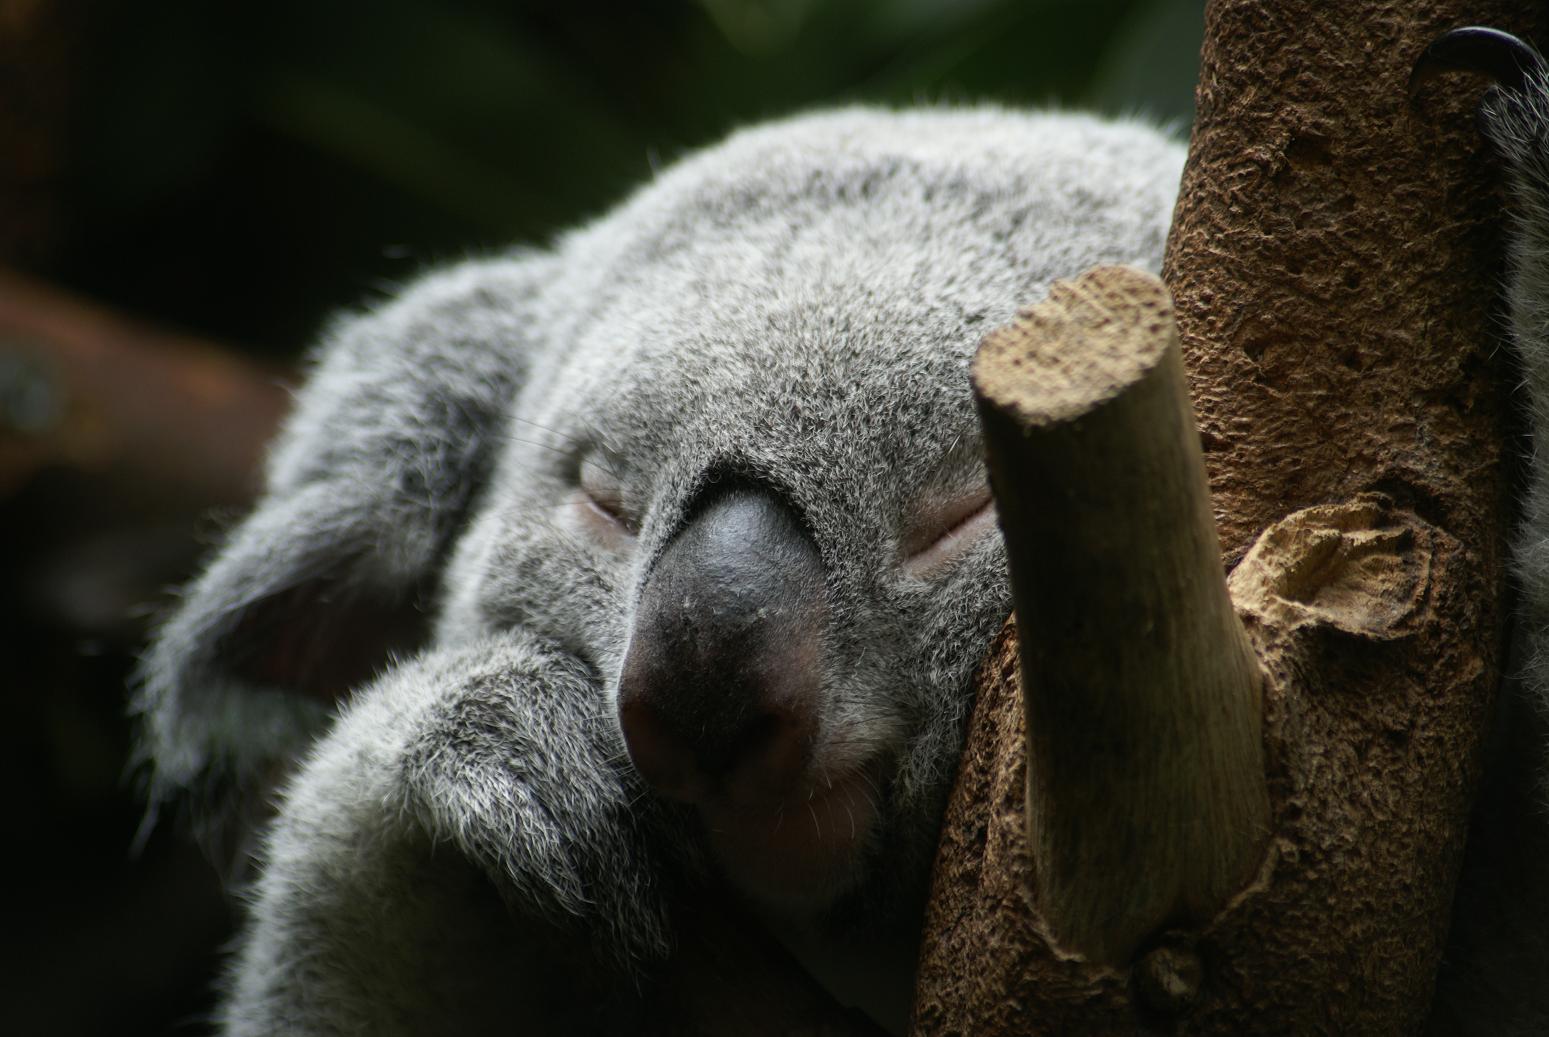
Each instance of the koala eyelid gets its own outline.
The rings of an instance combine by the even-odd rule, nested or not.
[[[606,522],[617,528],[617,532],[632,538],[638,534],[639,522],[623,506],[621,481],[614,465],[602,453],[592,453],[583,459],[578,468],[577,481],[585,507],[599,521]]]
[[[986,486],[972,494],[929,506],[925,509],[918,524],[903,542],[904,568],[914,575],[925,575],[962,553],[993,520],[996,513],[990,489]]]
[[[637,528],[636,523],[623,513],[621,509],[611,502],[601,499],[583,491],[587,507],[604,519],[618,526],[628,535],[633,536],[637,534]]]

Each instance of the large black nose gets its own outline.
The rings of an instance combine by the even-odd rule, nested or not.
[[[769,490],[741,488],[722,492],[701,509],[667,547],[645,582],[622,669],[619,690],[620,721],[630,756],[643,777],[664,794],[698,803],[722,794],[741,799],[780,799],[794,788],[805,771],[817,724],[821,630],[825,618],[823,570],[817,548],[792,511]]]

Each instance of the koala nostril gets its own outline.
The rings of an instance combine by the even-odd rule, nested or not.
[[[668,797],[692,802],[703,796],[704,780],[694,765],[693,756],[686,743],[675,734],[657,709],[637,698],[620,704],[620,721],[627,751],[636,769],[649,784]]]
[[[739,726],[731,728],[700,724],[696,730],[686,730],[669,715],[638,698],[621,699],[620,721],[627,750],[636,769],[647,782],[666,797],[699,804],[726,793],[741,801],[778,801],[797,787],[806,768],[815,730],[815,717],[806,710],[772,709],[754,714]]]

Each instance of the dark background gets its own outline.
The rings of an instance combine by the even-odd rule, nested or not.
[[[329,313],[380,298],[429,264],[522,242],[537,243],[608,206],[666,162],[748,121],[842,101],[1051,103],[1149,115],[1188,126],[1203,0],[601,0],[302,2],[0,0],[0,571],[10,710],[0,754],[19,817],[4,855],[21,870],[0,966],[7,988],[0,1029],[20,1034],[200,1032],[231,913],[212,871],[173,820],[136,839],[143,820],[123,703],[134,660],[157,610],[257,487],[253,470],[298,357]]]

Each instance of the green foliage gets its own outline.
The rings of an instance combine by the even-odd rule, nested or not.
[[[1191,105],[1203,0],[641,0],[629,4],[589,0],[405,0],[245,3],[163,0],[116,7],[101,29],[78,132],[72,207],[78,217],[59,275],[103,296],[230,338],[292,349],[328,309],[358,298],[364,286],[401,278],[438,257],[545,238],[613,201],[664,161],[750,120],[837,102],[997,101],[1086,106],[1186,121]]]

